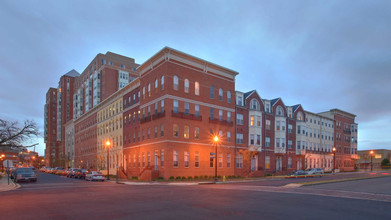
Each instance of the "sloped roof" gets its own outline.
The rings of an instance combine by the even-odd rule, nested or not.
[[[77,77],[80,76],[80,72],[79,74],[76,70],[72,69],[72,70],[65,74],[65,76],[73,77]]]
[[[298,104],[293,106],[292,105],[293,112],[294,112],[302,105]]]
[[[271,102],[272,107],[280,98],[275,98],[277,99],[272,99]]]
[[[244,99],[245,99],[249,96],[254,92],[256,91],[254,90],[244,93]]]

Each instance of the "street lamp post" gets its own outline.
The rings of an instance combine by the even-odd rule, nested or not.
[[[219,140],[219,137],[218,136],[214,136],[213,140],[215,144],[215,184],[217,181],[217,157],[218,159],[217,154],[217,144]]]
[[[106,142],[107,154],[107,180],[111,180],[109,178],[109,153],[110,141],[108,141]]]
[[[371,165],[371,173],[373,170],[373,165],[372,160],[374,152],[373,150],[370,151],[370,155],[371,163],[370,161]]]
[[[336,161],[335,160],[336,149],[334,146],[332,150],[333,152],[333,172],[335,175],[335,165]]]

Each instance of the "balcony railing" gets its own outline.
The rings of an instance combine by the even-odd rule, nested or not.
[[[141,124],[151,121],[151,116],[147,116],[143,118],[141,118],[140,122]]]
[[[224,120],[220,120],[216,118],[217,119],[213,119],[209,118],[209,123],[219,124],[222,125],[229,126],[233,126],[233,121],[227,122],[229,121]]]
[[[346,134],[351,134],[351,130],[349,129],[345,129],[344,132]]]
[[[158,119],[164,117],[165,115],[165,111],[161,112],[157,112],[159,113],[152,115],[152,120]]]
[[[176,112],[172,111],[171,114],[172,117],[180,118],[185,119],[200,121],[202,121],[202,116],[197,116],[193,114],[186,114],[183,112]]]

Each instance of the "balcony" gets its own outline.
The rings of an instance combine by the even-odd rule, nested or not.
[[[346,134],[351,134],[351,130],[349,129],[345,129],[344,132]]]
[[[209,123],[218,124],[226,126],[233,126],[233,121],[227,122],[229,121],[224,120],[214,119],[209,118]]]
[[[276,154],[285,154],[286,153],[286,149],[282,147],[275,147],[274,152]]]
[[[197,116],[193,114],[186,114],[183,112],[176,112],[172,111],[171,114],[172,117],[186,119],[198,121],[202,121],[202,116]]]
[[[161,112],[160,112],[156,114],[152,115],[152,120],[155,120],[161,118],[165,116],[165,111]]]
[[[148,117],[141,118],[140,122],[141,124],[151,121],[151,116],[146,116]]]

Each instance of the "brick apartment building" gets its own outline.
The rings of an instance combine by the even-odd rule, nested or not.
[[[320,114],[306,112],[301,105],[286,106],[280,98],[270,100],[261,98],[255,90],[246,93],[235,91],[235,78],[239,73],[229,69],[170,48],[165,47],[141,65],[135,64],[133,59],[114,54],[109,52],[105,55],[100,54],[93,60],[82,74],[74,77],[73,99],[69,105],[73,107],[72,111],[65,110],[68,104],[56,110],[69,117],[57,122],[57,127],[63,127],[60,143],[63,143],[67,166],[83,167],[105,171],[109,168],[110,175],[116,173],[118,169],[122,176],[132,177],[136,176],[143,179],[163,177],[214,175],[217,161],[217,175],[222,176],[236,175],[247,176],[260,176],[273,173],[288,173],[298,169],[321,167],[327,171],[331,170],[332,148],[335,142],[341,145],[336,154],[338,167],[343,171],[350,169],[357,151],[357,126],[354,122],[354,115],[336,109]],[[337,122],[349,127],[349,142],[336,142],[335,126]],[[213,136],[218,136],[217,149],[217,156],[214,160],[216,144],[213,140]],[[47,153],[51,152],[51,146],[47,144]],[[343,135],[348,136],[346,128]],[[108,140],[111,146],[105,146]]]

